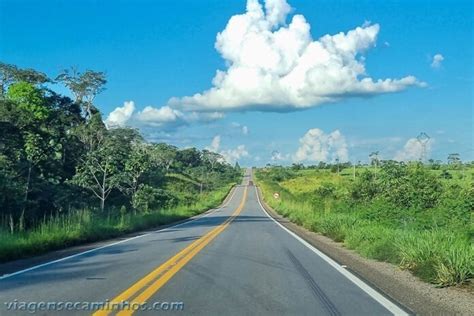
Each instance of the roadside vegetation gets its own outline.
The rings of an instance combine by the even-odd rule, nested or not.
[[[426,164],[418,162],[406,163],[391,161],[377,161],[371,166],[360,166],[354,167],[349,164],[311,166],[306,168],[299,164],[288,167],[271,166],[257,170],[256,177],[266,202],[278,212],[297,224],[313,231],[321,233],[369,258],[390,262],[411,271],[422,279],[440,286],[450,286],[469,282],[474,277],[474,249],[473,245],[474,227],[472,220],[474,208],[474,164],[463,164],[451,156],[450,163],[431,162]]]
[[[189,217],[220,204],[231,188],[241,178],[240,166],[229,166],[219,154],[194,148],[181,149],[165,143],[147,143],[136,129],[114,126],[106,127],[94,101],[97,94],[104,90],[106,78],[104,73],[91,71],[80,73],[73,69],[65,71],[53,80],[42,73],[31,69],[20,69],[13,65],[0,63],[0,262],[3,262],[81,243],[98,240],[171,222]],[[74,99],[59,94],[51,88],[61,84],[69,88]]]

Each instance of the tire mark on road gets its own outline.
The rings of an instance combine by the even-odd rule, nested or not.
[[[328,311],[329,315],[334,316],[339,316],[341,315],[335,306],[329,299],[324,292],[318,285],[309,273],[300,262],[293,254],[288,248],[287,253],[290,259],[298,271],[302,276],[312,291],[313,295],[321,302],[324,308]]]

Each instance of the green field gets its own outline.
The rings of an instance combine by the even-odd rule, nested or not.
[[[378,168],[366,166],[342,169],[339,173],[335,169],[269,167],[257,170],[256,177],[261,188],[266,202],[282,215],[312,231],[319,232],[337,241],[343,242],[345,246],[356,251],[366,257],[389,262],[411,271],[422,279],[440,286],[446,286],[469,283],[474,274],[474,259],[472,214],[474,203],[474,167],[466,164],[463,168],[444,165],[438,170],[417,163],[403,164],[388,162]],[[276,192],[280,194],[279,199],[272,196]]]

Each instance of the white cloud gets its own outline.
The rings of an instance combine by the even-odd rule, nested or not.
[[[435,54],[433,57],[431,65],[432,68],[440,68],[444,60],[444,56],[441,54]]]
[[[395,156],[393,160],[402,161],[410,161],[419,160],[422,158],[423,150],[423,146],[421,142],[416,138],[410,138],[405,144],[402,150],[398,151]],[[432,139],[427,140],[426,145],[426,158],[427,158],[432,148],[433,142],[434,144],[434,139],[430,138]]]
[[[216,154],[219,150],[220,148],[221,139],[220,135],[216,135],[212,140],[210,146],[206,147],[209,151],[216,152]]]
[[[249,130],[248,126],[240,124],[241,123],[236,122],[232,122],[231,125],[233,127],[240,130],[243,135],[248,135],[249,131]]]
[[[234,164],[235,162],[240,160],[241,158],[248,157],[249,155],[248,151],[246,149],[245,145],[238,145],[236,148],[223,150],[219,147],[221,147],[221,139],[220,135],[216,135],[211,142],[210,146],[206,147],[207,150],[221,154],[225,160],[227,162],[230,164]]]
[[[239,145],[235,148],[221,151],[220,153],[224,158],[225,160],[231,164],[233,164],[237,161],[244,157],[248,157],[249,155],[248,151],[246,149],[245,145]]]
[[[348,153],[347,144],[344,136],[340,132],[338,129],[328,134],[317,128],[307,130],[307,133],[299,140],[300,146],[297,151],[293,156],[293,162],[317,162],[321,161],[325,162],[330,161],[334,161],[338,159],[342,162],[348,161]]]
[[[284,24],[291,9],[285,0],[266,0],[264,6],[257,0],[248,0],[246,13],[232,16],[223,31],[217,34],[215,47],[229,66],[225,71],[217,70],[210,89],[192,96],[170,99],[168,104],[176,108],[201,111],[217,110],[218,111],[250,109],[277,111],[312,107],[323,103],[336,101],[353,96],[370,96],[382,93],[396,92],[415,85],[425,86],[412,75],[399,79],[373,79],[367,75],[362,53],[375,45],[380,25],[367,23],[348,32],[324,36],[314,41],[310,32],[310,26],[302,15],[294,15],[288,25]]]
[[[118,107],[111,112],[108,116],[105,122],[108,127],[113,127],[117,126],[121,127],[126,125],[126,124],[130,119],[135,109],[135,106],[133,101],[125,101],[123,107]]]
[[[129,126],[143,128],[151,127],[152,128],[158,128],[163,131],[173,130],[180,126],[186,125],[192,123],[199,123],[211,122],[223,118],[225,114],[218,112],[184,112],[169,106],[157,107],[148,106],[138,112],[133,101],[126,101],[122,107],[115,108],[107,117],[105,121],[106,124],[109,128]]]
[[[161,127],[169,125],[181,125],[182,122],[184,122],[184,115],[183,113],[168,106],[164,106],[160,108],[155,108],[150,106],[146,106],[142,111],[137,112],[134,116],[134,120],[142,125],[154,127]]]

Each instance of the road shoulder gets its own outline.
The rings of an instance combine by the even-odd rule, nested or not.
[[[409,310],[422,315],[444,315],[448,314],[471,315],[474,308],[474,295],[463,287],[439,288],[420,280],[409,272],[403,270],[392,264],[365,258],[355,252],[344,247],[342,243],[336,242],[320,234],[312,232],[291,222],[279,214],[265,203],[258,187],[258,193],[263,206],[270,216],[287,228],[340,264],[346,266],[348,270],[389,298],[400,303]]]

